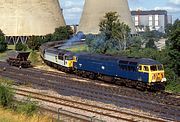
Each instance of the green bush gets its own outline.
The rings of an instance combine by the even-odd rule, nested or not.
[[[27,114],[25,115],[31,116],[37,112],[38,110],[38,106],[36,102],[31,101],[30,96],[25,102],[21,103],[19,103],[17,107],[17,111],[20,113]]]
[[[42,65],[42,61],[40,57],[39,52],[35,51],[31,51],[31,52],[29,56],[29,61],[30,59],[31,63],[33,66]]]
[[[60,27],[55,29],[55,31],[52,36],[52,40],[55,41],[65,40],[70,38],[70,37],[73,33],[72,34],[72,30],[70,26],[62,26]]]
[[[178,77],[174,77],[174,79],[168,82],[168,84],[166,86],[166,90],[169,91],[173,92],[180,93],[180,78]]]
[[[40,42],[40,44],[47,43],[45,42],[59,41],[66,40],[70,38],[73,34],[73,31],[70,26],[62,26],[60,27],[55,29],[55,32],[52,34],[47,34]]]
[[[157,49],[156,45],[155,44],[155,40],[153,39],[149,39],[145,46],[147,48]]]
[[[27,42],[28,47],[33,50],[38,50],[41,44],[42,40],[42,38],[37,36],[32,36]]]
[[[3,105],[1,106],[6,107],[10,106],[13,101],[13,92],[10,86],[11,85],[3,84],[5,83],[0,83],[0,105]]]
[[[22,43],[17,43],[15,46],[15,50],[18,51],[26,51],[27,49],[27,45]]]
[[[7,43],[5,41],[5,37],[4,36],[0,36],[0,52],[3,52],[7,50]]]

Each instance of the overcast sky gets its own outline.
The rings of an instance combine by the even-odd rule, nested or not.
[[[139,9],[144,10],[158,10],[160,9],[167,10],[171,16],[172,14],[174,20],[178,18],[180,19],[180,0],[128,0],[129,2],[129,6],[131,10],[135,10]],[[78,24],[80,19],[81,14],[83,9],[83,5],[85,0],[59,0],[62,8],[63,8],[64,11],[63,11],[65,19],[67,24]]]

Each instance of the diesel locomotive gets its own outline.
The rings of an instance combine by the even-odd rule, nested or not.
[[[107,82],[110,82],[116,84],[123,84],[129,87],[135,87],[143,89],[147,89],[145,88],[156,90],[163,90],[165,89],[164,85],[166,81],[163,65],[160,63],[152,59],[144,58],[124,57],[120,57],[101,55],[97,54],[79,53],[72,53],[72,52],[56,48],[46,48],[48,49],[44,49],[43,53],[41,56],[47,64],[65,72],[73,73],[77,73],[76,74],[84,77],[88,77],[92,79],[101,79]]]

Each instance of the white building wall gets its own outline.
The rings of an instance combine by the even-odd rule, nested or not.
[[[164,32],[163,33],[165,32],[166,20],[167,19],[165,15],[160,15],[156,14],[158,15],[140,15],[139,19],[141,20],[136,19],[138,18],[137,17],[137,15],[133,16],[134,19],[133,20],[136,27],[137,32],[139,30],[138,27],[139,26],[144,26],[144,28],[147,26],[149,26],[150,30],[156,30],[160,32]],[[138,22],[141,22],[139,23],[137,23],[137,20],[138,20]],[[142,29],[139,31],[143,31]]]

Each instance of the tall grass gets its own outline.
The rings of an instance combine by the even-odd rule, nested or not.
[[[20,113],[24,114],[28,116],[32,116],[36,114],[37,114],[38,110],[38,106],[37,102],[31,101],[31,99],[29,96],[26,101],[25,99],[25,102],[19,102],[16,107],[16,111]]]
[[[13,82],[7,79],[0,79],[0,107],[7,108],[11,109],[17,112],[18,113],[25,114],[27,116],[31,116],[35,115],[38,111],[38,104],[35,102],[31,101],[30,97],[26,98],[28,99],[22,102],[19,102],[15,101],[14,96],[14,92],[11,86],[12,83]]]
[[[0,84],[3,84],[12,85],[13,81],[9,79],[0,77]]]

